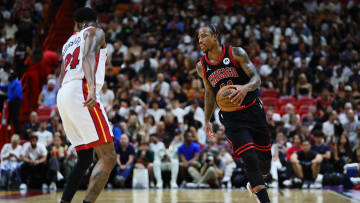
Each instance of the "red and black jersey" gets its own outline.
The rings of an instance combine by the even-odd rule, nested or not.
[[[236,62],[232,56],[232,45],[222,45],[222,54],[219,60],[214,63],[209,60],[206,55],[202,56],[200,59],[203,71],[205,77],[209,83],[213,91],[215,96],[220,89],[221,88],[227,85],[244,85],[248,83],[250,79],[247,75],[243,70],[240,65],[236,63]],[[246,96],[243,101],[242,106],[250,105],[254,103],[258,95],[258,90],[248,92]]]

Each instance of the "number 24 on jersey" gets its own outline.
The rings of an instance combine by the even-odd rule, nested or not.
[[[65,71],[67,67],[70,63],[70,69],[75,69],[79,63],[79,59],[80,47],[77,47],[73,52],[71,55],[69,52],[65,58]]]

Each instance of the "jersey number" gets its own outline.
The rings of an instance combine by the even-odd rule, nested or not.
[[[233,84],[231,80],[229,80],[228,82],[227,80],[227,85],[226,86],[234,85]],[[220,88],[223,88],[225,85],[223,82],[220,86]]]
[[[80,47],[77,47],[73,52],[71,55],[70,53],[66,56],[65,61],[65,70],[66,68],[69,64],[70,62],[70,69],[75,69],[76,67],[79,63],[79,58],[78,60],[80,49]]]

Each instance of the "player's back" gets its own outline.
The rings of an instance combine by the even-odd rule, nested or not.
[[[62,51],[63,58],[65,66],[64,65],[65,73],[63,83],[64,84],[74,80],[84,80],[85,76],[83,69],[83,63],[82,59],[83,59],[85,40],[84,36],[84,32],[89,29],[95,27],[88,27],[76,33],[70,37],[64,45]],[[98,93],[103,86],[105,74],[105,65],[107,54],[107,50],[108,49],[104,48],[99,50],[96,61],[96,74],[95,72],[96,80],[96,87]]]

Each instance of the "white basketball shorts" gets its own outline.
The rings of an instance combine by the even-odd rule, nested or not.
[[[113,134],[103,106],[99,101],[99,97],[97,97],[98,102],[94,108],[90,109],[83,106],[83,103],[86,99],[88,95],[89,89],[85,79],[81,80],[74,80],[63,84],[58,92],[57,99],[57,105],[62,121],[64,129],[68,139],[77,151],[91,148],[106,143],[113,142]]]

